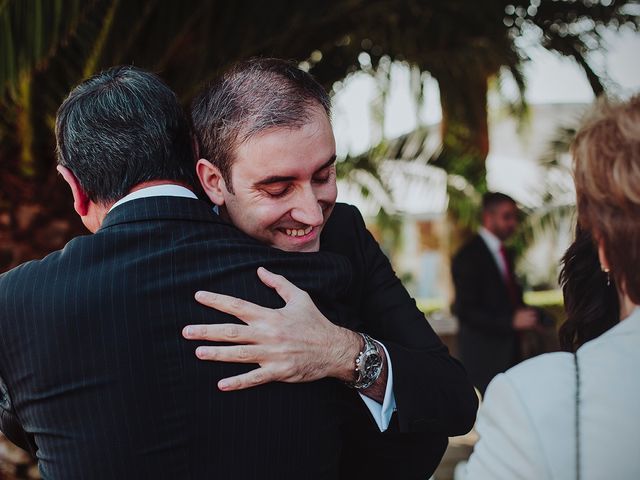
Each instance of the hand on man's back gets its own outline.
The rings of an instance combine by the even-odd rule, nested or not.
[[[234,343],[226,346],[201,346],[196,349],[196,355],[202,360],[259,364],[258,368],[244,374],[220,380],[218,387],[223,391],[239,390],[274,381],[295,383],[312,381],[327,377],[333,377],[348,381],[352,380],[353,370],[343,368],[356,357],[360,340],[357,334],[331,323],[316,307],[307,293],[301,290],[282,276],[274,274],[261,267],[257,273],[262,282],[276,290],[286,303],[284,307],[277,309],[266,308],[238,298],[202,291],[196,293],[196,300],[204,305],[235,316],[247,325],[230,324],[194,325],[185,326],[182,336],[191,340],[202,340]]]

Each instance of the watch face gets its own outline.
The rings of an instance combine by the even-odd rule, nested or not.
[[[360,333],[365,342],[365,346],[356,360],[356,368],[357,378],[350,386],[357,389],[365,389],[372,385],[379,377],[383,367],[383,357],[380,352],[381,348],[376,345],[372,339],[365,334]]]
[[[366,357],[364,366],[363,370],[364,374],[368,377],[375,374],[376,370],[381,366],[382,362],[381,356],[376,353],[370,355]]]

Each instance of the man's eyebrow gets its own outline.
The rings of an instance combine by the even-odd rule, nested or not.
[[[254,186],[264,186],[279,183],[294,181],[297,178],[294,176],[271,176],[255,182]],[[336,160],[336,156],[334,153],[329,160],[313,173],[316,173],[331,166]]]
[[[336,159],[336,155],[335,154],[331,156],[329,160],[314,172],[315,173],[317,173],[329,167],[335,163]]]

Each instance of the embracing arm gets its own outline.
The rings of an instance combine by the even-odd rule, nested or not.
[[[271,309],[234,297],[208,292],[197,292],[196,300],[209,307],[234,316],[243,321],[245,325],[230,324],[192,325],[185,327],[183,334],[186,338],[227,342],[235,345],[197,347],[196,354],[201,359],[227,362],[256,363],[260,367],[243,374],[221,380],[218,385],[221,390],[238,390],[274,381],[294,383],[305,382],[331,377],[347,382],[354,381],[355,360],[364,343],[360,335],[350,330],[331,323],[317,308],[307,293],[301,290],[282,276],[274,274],[263,268],[259,268],[257,274],[264,283],[275,290],[287,304],[279,309]],[[367,392],[379,402],[384,395],[386,380],[386,368],[377,381]]]
[[[398,278],[378,244],[366,229],[363,219],[354,207],[349,207],[352,211],[352,230],[357,233],[358,252],[353,260],[356,270],[361,270],[362,296],[360,303],[360,315],[365,326],[365,332],[382,342],[388,350],[393,368],[393,385],[400,431],[436,431],[451,436],[466,433],[472,428],[477,408],[477,397],[462,365],[450,355]]]
[[[393,392],[397,403],[400,432],[437,432],[444,435],[455,435],[467,432],[472,426],[477,405],[476,396],[463,368],[448,352],[395,275],[388,261],[365,227],[362,218],[355,208],[342,206],[331,238],[322,240],[328,244],[327,251],[340,254],[354,261],[359,274],[353,283],[366,290],[350,293],[346,301],[357,303],[357,316],[364,322],[350,321],[347,328],[331,323],[315,306],[308,295],[280,276],[259,268],[258,274],[265,284],[275,289],[287,304],[281,309],[270,309],[236,298],[202,291],[196,298],[201,303],[239,318],[246,324],[190,325],[182,333],[187,338],[232,343],[228,345],[198,347],[196,353],[200,359],[228,362],[253,363],[260,367],[239,376],[221,380],[218,387],[223,390],[236,390],[274,381],[297,383],[331,377],[346,381],[354,380],[354,363],[363,342],[355,331],[363,331],[382,343],[389,353],[389,366],[393,368]],[[388,385],[385,370],[379,379],[365,394],[381,403]]]

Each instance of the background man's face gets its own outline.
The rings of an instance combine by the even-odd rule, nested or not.
[[[236,150],[230,176],[234,193],[223,190],[226,212],[233,224],[252,237],[272,246],[287,251],[310,252],[319,250],[321,232],[335,204],[337,193],[335,167],[335,142],[330,123],[323,109],[313,109],[309,122],[300,128],[274,128],[261,133],[240,145]]]
[[[506,201],[498,204],[484,214],[483,223],[484,226],[501,240],[505,241],[514,234],[519,222],[518,215],[518,210],[516,205],[509,201]]]

